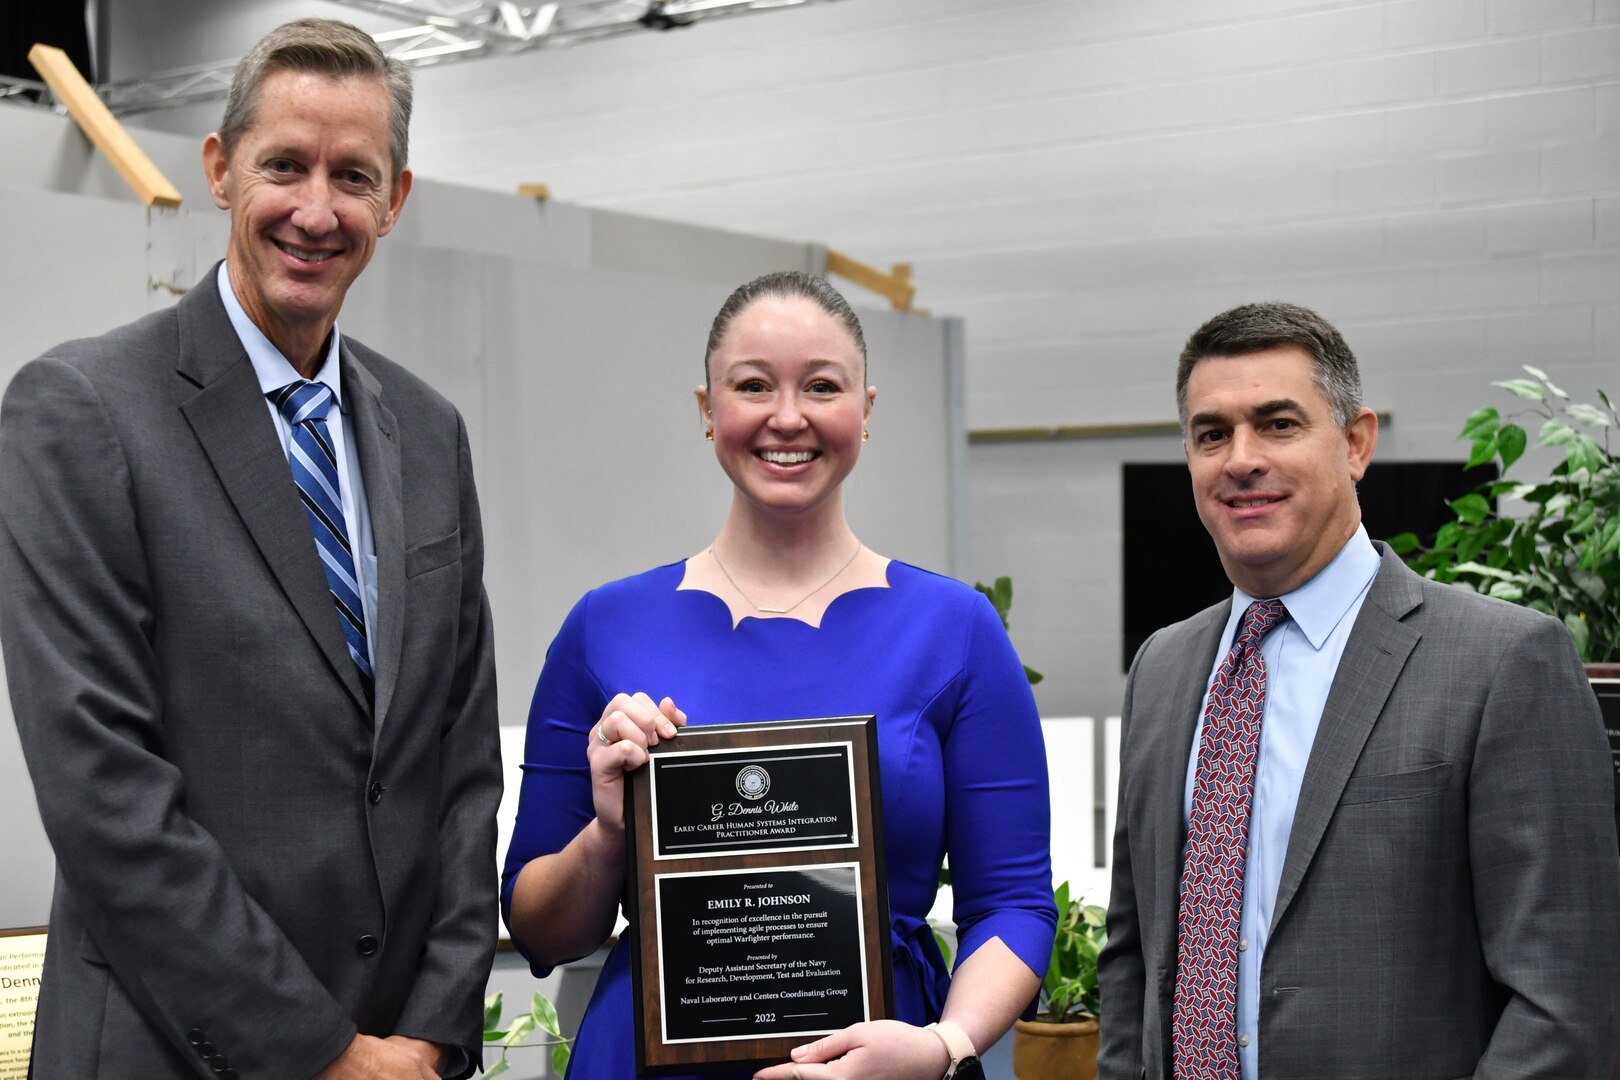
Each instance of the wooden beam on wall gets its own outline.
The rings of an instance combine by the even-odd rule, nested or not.
[[[969,444],[991,444],[1049,442],[1153,436],[1175,436],[1179,440],[1182,435],[1182,427],[1178,421],[1120,422],[1002,428],[971,429],[968,433]],[[1390,411],[1380,411],[1376,413],[1381,428],[1387,428],[1393,423]]]
[[[1180,435],[1180,425],[1174,421],[1148,421],[1069,425],[982,429],[970,430],[967,436],[971,444],[980,444],[1065,441],[1119,437]]]
[[[887,273],[837,252],[828,250],[826,269],[829,274],[837,274],[888,298],[896,310],[910,311],[916,289],[910,279],[911,264],[895,264],[891,271]]]
[[[147,206],[178,207],[181,202],[180,194],[110,112],[62,49],[36,43],[28,52],[28,59],[54,94],[92,142],[112,163],[123,178]]]

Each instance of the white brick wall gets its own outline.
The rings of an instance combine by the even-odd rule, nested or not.
[[[1456,457],[1459,420],[1523,361],[1547,366],[1574,393],[1620,381],[1620,0],[846,0],[687,30],[422,72],[413,151],[422,174],[506,190],[523,181],[546,181],[561,199],[824,243],[873,262],[913,261],[921,306],[967,317],[970,425],[977,427],[1172,419],[1172,358],[1196,323],[1228,305],[1263,296],[1312,303],[1341,326],[1363,361],[1370,404],[1395,416],[1379,447],[1382,457]],[[1048,680],[1037,690],[1046,713],[1108,715],[1119,707],[1119,463],[1180,458],[1175,439],[1136,438],[1094,443],[976,447],[970,452],[971,575],[1012,574],[1018,584],[1014,640]],[[139,6],[187,9],[189,63],[239,51],[247,19],[198,0],[140,0]],[[147,53],[168,57],[174,39],[147,43]],[[260,0],[266,18],[296,5]]]

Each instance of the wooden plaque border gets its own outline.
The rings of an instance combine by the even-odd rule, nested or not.
[[[857,845],[810,850],[799,848],[663,860],[668,872],[682,874],[857,862],[860,868],[862,927],[868,1020],[892,1018],[895,1014],[890,921],[883,844],[882,811],[875,716],[837,717],[694,726],[682,729],[675,740],[662,742],[651,750],[652,756],[704,750],[751,750],[833,742],[849,744],[853,772]],[[653,856],[652,811],[650,767],[626,773],[625,812],[627,859],[626,903],[630,937],[638,1072],[646,1074],[756,1068],[788,1061],[789,1050],[816,1037],[803,1035],[672,1043],[662,1041],[662,998],[656,919],[655,876],[663,871]]]

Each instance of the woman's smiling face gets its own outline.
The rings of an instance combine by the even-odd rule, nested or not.
[[[709,386],[698,391],[700,408],[713,433],[716,455],[741,496],[758,507],[778,513],[799,513],[821,506],[837,492],[857,460],[876,389],[862,386],[866,362],[851,333],[841,322],[809,298],[766,295],[738,313],[708,360]]]

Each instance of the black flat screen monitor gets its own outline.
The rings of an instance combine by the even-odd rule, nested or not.
[[[1187,466],[1183,463],[1123,464],[1124,590],[1122,670],[1127,670],[1138,648],[1154,630],[1188,617],[1231,594],[1231,589],[1212,543],[1196,513]],[[1373,462],[1358,487],[1364,523],[1371,538],[1378,539],[1410,531],[1426,540],[1454,516],[1446,503],[1497,477],[1494,464],[1466,470],[1457,462]]]

